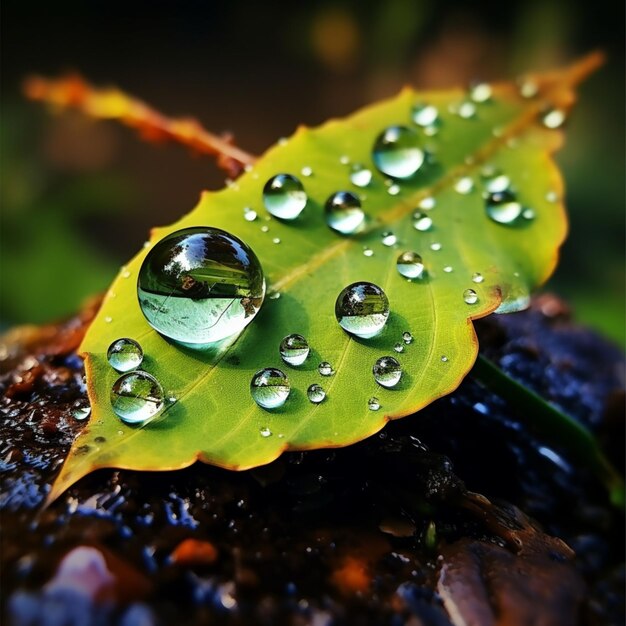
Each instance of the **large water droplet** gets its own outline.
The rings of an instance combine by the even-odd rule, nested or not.
[[[354,164],[351,169],[350,175],[350,179],[351,183],[358,187],[362,188],[367,187],[370,183],[372,179],[372,173],[370,170],[359,164]]]
[[[380,404],[379,399],[376,397],[371,397],[368,401],[368,406],[369,410],[375,411],[379,410],[381,405]]]
[[[291,366],[299,366],[305,361],[309,354],[310,349],[307,341],[301,334],[290,334],[283,339],[280,344],[279,351],[282,359]]]
[[[566,119],[566,114],[564,110],[556,108],[551,108],[542,114],[541,120],[543,124],[546,128],[552,129],[556,129],[563,125]]]
[[[356,233],[363,227],[365,220],[365,215],[361,207],[361,202],[357,195],[347,191],[338,191],[330,196],[326,202],[325,207],[325,216],[327,225],[335,231],[346,235]]]
[[[400,254],[397,259],[397,270],[404,277],[412,279],[421,278],[424,272],[424,265],[421,256],[415,252],[411,251],[407,251]]]
[[[110,365],[119,372],[127,372],[135,369],[139,367],[143,360],[143,351],[139,343],[130,338],[121,338],[111,343],[107,352],[107,358]]]
[[[373,149],[373,159],[376,166],[382,173],[394,178],[403,179],[409,178],[417,172],[424,162],[424,152],[419,146],[419,138],[416,132],[405,126],[389,126],[376,139]]]
[[[264,368],[253,375],[250,385],[250,391],[253,398],[258,405],[266,409],[275,409],[285,404],[290,392],[290,385],[286,375],[280,370],[276,368]]]
[[[413,106],[411,114],[413,122],[418,125],[424,128],[427,127],[433,127],[439,122],[439,115],[438,110],[434,105],[417,104]]]
[[[432,218],[428,215],[419,211],[413,212],[413,227],[420,232],[424,232],[429,230],[432,226],[433,222]]]
[[[512,225],[517,221],[523,211],[523,207],[516,199],[515,195],[509,191],[489,194],[486,200],[486,211],[488,216],[494,221],[500,224],[507,225]]]
[[[385,356],[378,359],[375,363],[372,370],[376,382],[382,386],[389,388],[396,386],[400,380],[402,373],[402,369],[400,363],[393,357],[389,356]]]
[[[334,371],[331,364],[328,362],[324,361],[319,364],[318,369],[319,373],[323,376],[330,376],[334,374]]]
[[[164,394],[162,386],[154,376],[142,371],[133,371],[122,375],[113,385],[110,396],[112,408],[116,415],[124,422],[128,424],[145,424],[159,414],[164,409]]]
[[[146,257],[139,272],[138,295],[141,310],[152,327],[162,334],[176,341],[194,344],[206,344],[218,341],[241,331],[254,317],[262,304],[265,293],[265,281],[261,266],[252,249],[235,236],[219,229],[195,227],[174,232],[155,244]]]
[[[389,315],[389,303],[386,295],[382,289],[373,283],[365,282],[356,282],[343,289],[337,298],[335,305],[335,316],[341,327],[348,332],[362,338],[371,338],[381,332]]]
[[[463,293],[463,298],[466,304],[476,304],[478,301],[478,296],[476,292],[472,289],[466,289]]]
[[[295,176],[288,174],[278,174],[268,180],[263,189],[263,201],[265,206],[269,213],[278,218],[286,220],[292,220],[298,217],[304,208],[307,202],[307,197],[302,184]]]
[[[318,384],[311,384],[307,390],[307,397],[311,403],[318,404],[322,402],[326,398],[326,393],[324,389]]]

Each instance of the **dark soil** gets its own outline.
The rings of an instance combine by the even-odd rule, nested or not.
[[[6,623],[18,626],[219,624],[362,625],[538,624],[553,625],[619,625],[624,621],[624,563],[623,516],[609,504],[605,490],[588,471],[568,455],[567,442],[546,440],[527,423],[527,416],[468,377],[458,390],[413,416],[389,424],[380,434],[348,448],[289,454],[267,466],[239,474],[199,464],[172,473],[101,470],[83,479],[46,510],[41,505],[81,423],[70,415],[74,402],[84,398],[82,363],[74,351],[90,315],[90,310],[63,325],[15,333],[1,354],[4,373],[0,378],[2,509],[2,610]],[[513,376],[594,430],[617,467],[623,468],[624,415],[623,354],[591,332],[571,324],[562,303],[545,295],[526,313],[492,317],[477,323],[482,351]]]

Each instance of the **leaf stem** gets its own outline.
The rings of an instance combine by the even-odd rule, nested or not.
[[[623,510],[625,506],[623,479],[604,454],[596,438],[586,427],[548,402],[538,394],[509,376],[490,360],[480,354],[470,373],[476,380],[496,394],[504,398],[524,414],[532,425],[538,431],[556,441],[566,442],[568,449],[576,459],[587,465],[606,488],[613,505]]]

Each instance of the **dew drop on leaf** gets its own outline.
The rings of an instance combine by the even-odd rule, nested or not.
[[[428,196],[419,201],[418,206],[420,208],[425,210],[429,210],[435,207],[436,203],[435,198],[431,196]]]
[[[314,404],[318,404],[322,402],[325,398],[326,394],[325,390],[318,384],[314,383],[309,386],[307,390],[307,396],[310,402]]]
[[[472,289],[466,289],[463,293],[463,298],[465,303],[470,305],[475,304],[478,302],[478,296],[476,292]]]
[[[470,101],[465,101],[459,105],[458,110],[458,114],[461,118],[465,119],[469,119],[473,118],[476,114],[476,107],[474,103]]]
[[[110,365],[118,372],[127,372],[138,368],[141,364],[143,360],[143,351],[139,343],[132,339],[128,338],[120,338],[111,343],[107,351],[107,359]]]
[[[268,409],[272,409],[280,407],[285,403],[290,393],[290,384],[285,374],[279,369],[270,367],[260,370],[253,375],[250,385],[250,390],[252,397],[257,404],[263,408]]]
[[[420,211],[413,212],[413,227],[420,232],[424,232],[429,230],[432,226],[433,222],[432,218],[428,215]]]
[[[400,342],[397,342],[394,346],[394,351],[398,353],[400,353],[404,352],[404,344]]]
[[[71,409],[71,414],[74,419],[78,421],[84,421],[90,416],[91,412],[91,406],[83,400],[77,400],[73,405]]]
[[[272,240],[273,243],[275,244],[279,244],[281,243],[281,239],[278,237],[274,237]]]
[[[324,361],[319,364],[318,369],[319,373],[323,376],[330,376],[334,374],[334,370],[329,362]]]
[[[281,358],[288,364],[294,366],[299,366],[307,359],[310,349],[307,340],[301,334],[290,334],[283,339],[280,344],[279,351]]]
[[[397,259],[396,266],[399,273],[406,278],[414,279],[418,278],[422,278],[424,271],[424,265],[421,256],[417,253],[413,251],[407,251],[400,254]]]
[[[430,249],[434,251],[440,251],[442,248],[442,244],[438,242],[434,242],[430,245]]]
[[[506,190],[502,192],[490,193],[486,199],[486,212],[490,219],[500,224],[507,225],[513,225],[519,218],[523,210],[522,205],[517,201],[515,195],[510,191]]]
[[[443,267],[443,271],[446,273],[452,273],[453,271],[453,267],[448,265]]]
[[[400,179],[407,179],[414,175],[424,163],[424,153],[419,144],[419,137],[415,131],[405,126],[389,126],[377,137],[373,149],[373,161],[378,170],[389,177]]]
[[[262,304],[265,293],[265,281],[261,265],[251,248],[238,238],[222,230],[205,227],[195,227],[174,232],[155,244],[146,257],[140,269],[137,289],[140,307],[149,324],[162,334],[176,341],[194,344],[209,344],[239,332],[252,321]]]
[[[122,421],[128,424],[145,424],[158,415],[164,409],[164,394],[162,386],[156,378],[144,371],[133,371],[122,375],[114,384],[111,390],[110,397],[111,405],[114,412]]]
[[[413,336],[412,335],[409,331],[405,331],[402,336],[402,338],[405,344],[411,344],[413,340]]]
[[[522,217],[527,220],[533,220],[535,217],[535,211],[531,208],[525,208],[522,213]]]
[[[537,82],[532,79],[527,77],[523,77],[523,78],[519,80],[519,92],[522,97],[528,99],[532,98],[536,96],[539,90],[539,86]]]
[[[305,177],[309,177],[313,175],[313,171],[312,168],[308,166],[304,166],[301,170],[301,174]]]
[[[546,201],[553,203],[557,202],[558,200],[558,195],[555,191],[551,191],[546,193],[545,197]]]
[[[378,398],[376,397],[371,397],[368,401],[368,406],[369,410],[375,411],[379,410],[381,406]]]
[[[565,112],[561,109],[555,108],[551,108],[544,112],[541,117],[542,124],[549,129],[556,129],[562,126],[566,120],[566,116]]]
[[[255,221],[257,219],[257,215],[256,211],[255,211],[249,207],[245,207],[244,210],[244,219],[249,222]]]
[[[369,257],[373,256],[374,253],[372,249],[366,246],[363,249],[363,255],[367,257]]]
[[[299,179],[292,175],[288,174],[278,174],[267,181],[263,190],[263,202],[268,212],[275,217],[286,220],[292,220],[297,218],[304,208],[307,202],[307,197],[302,184]]]
[[[413,106],[411,113],[411,117],[414,123],[424,128],[435,126],[439,120],[439,115],[438,110],[434,105],[417,104]]]
[[[379,385],[389,388],[396,386],[400,380],[402,373],[402,369],[400,364],[394,357],[388,356],[383,356],[376,361],[372,370],[374,378]]]
[[[335,305],[335,316],[341,327],[349,333],[362,338],[369,338],[373,337],[381,332],[389,316],[389,303],[385,292],[378,286],[369,282],[362,281],[351,284],[342,290],[338,296]]]
[[[370,183],[372,179],[372,173],[370,170],[359,164],[354,164],[351,169],[350,175],[350,179],[351,183],[358,187],[362,188],[367,187]]]
[[[267,427],[261,427],[259,430],[260,435],[265,438],[269,437],[272,435],[272,431]]]
[[[457,180],[454,186],[455,191],[460,194],[464,195],[469,194],[473,190],[474,184],[471,178],[466,176],[461,178]]]
[[[492,176],[487,176],[485,182],[485,188],[488,193],[500,193],[509,190],[511,183],[509,177],[505,175],[496,175]]]
[[[382,233],[381,240],[382,244],[388,247],[394,246],[397,242],[397,237],[392,231],[386,231]]]
[[[443,362],[448,362],[449,359],[448,358],[446,355],[442,355],[440,360]]]
[[[478,83],[471,86],[469,93],[469,95],[472,101],[478,103],[482,103],[486,102],[490,100],[492,96],[492,90],[491,86],[487,83]]]
[[[396,184],[391,184],[387,189],[387,193],[390,195],[394,196],[399,194],[400,192],[400,186]]]
[[[361,201],[357,195],[348,191],[339,191],[330,195],[325,204],[325,217],[327,225],[333,230],[341,234],[348,235],[358,232],[363,227],[365,220],[365,215],[361,207]]]
[[[481,283],[484,281],[484,277],[479,273],[477,272],[472,275],[472,281],[475,283]]]

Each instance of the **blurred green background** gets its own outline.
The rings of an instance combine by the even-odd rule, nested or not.
[[[97,0],[50,3],[8,0],[2,2],[2,65],[0,287],[0,328],[20,323],[48,321],[73,312],[84,298],[105,289],[119,267],[142,245],[150,226],[171,222],[194,206],[201,190],[221,188],[224,176],[210,159],[194,158],[178,146],[157,147],[141,142],[134,133],[114,123],[93,122],[77,114],[55,114],[22,98],[19,84],[29,72],[52,76],[75,69],[97,85],[114,84],[170,115],[194,115],[212,131],[233,131],[241,148],[259,154],[279,137],[290,135],[299,123],[315,125],[397,92],[407,82],[421,89],[466,84],[471,80],[510,78],[526,70],[556,68],[597,47],[608,52],[608,64],[582,87],[580,101],[568,123],[566,148],[557,156],[565,175],[571,232],[555,276],[545,288],[569,299],[577,318],[624,345],[624,220],[624,8],[605,0],[589,3],[542,0],[518,3],[409,0],[268,3],[245,0],[231,3]]]

